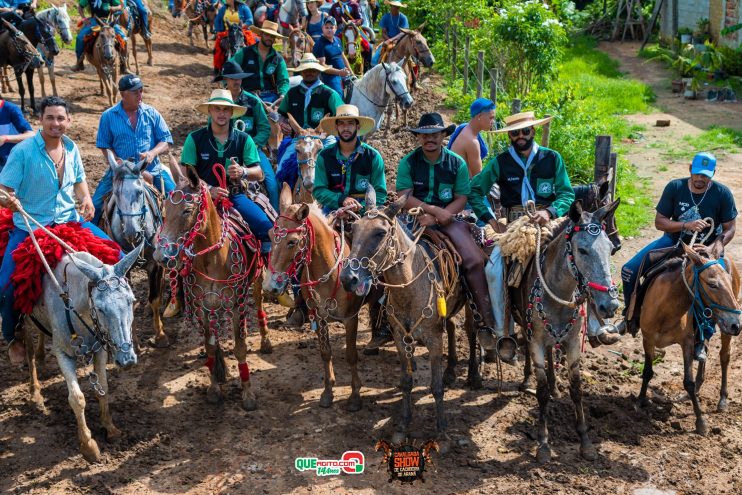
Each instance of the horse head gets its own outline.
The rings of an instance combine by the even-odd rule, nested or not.
[[[592,183],[584,185],[577,185],[573,187],[575,195],[575,200],[580,200],[584,209],[588,211],[596,211],[600,208],[609,204],[613,198],[610,189],[611,175],[600,179],[597,183]],[[622,241],[618,230],[615,213],[611,211],[603,220],[607,234],[613,245],[611,255],[614,255],[622,247]]]
[[[569,211],[569,217],[572,223],[569,227],[565,236],[567,252],[567,262],[572,273],[578,280],[578,284],[586,283],[600,316],[604,318],[611,318],[618,308],[618,291],[612,280],[610,266],[610,259],[613,246],[606,233],[603,223],[607,215],[612,214],[619,205],[620,200],[616,200],[592,213],[584,210],[580,201],[574,202]]]
[[[297,276],[301,266],[308,261],[308,257],[311,250],[311,233],[312,225],[309,219],[311,206],[305,203],[293,204],[293,197],[291,189],[288,184],[284,183],[280,196],[279,207],[279,216],[269,234],[272,244],[271,254],[268,266],[268,277],[264,278],[263,289],[276,295],[282,294],[288,288],[291,277]]]
[[[228,30],[228,34],[227,38],[228,46],[225,52],[231,55],[237,53],[241,48],[245,46],[245,42],[244,35],[241,25],[239,23],[229,24]]]
[[[53,30],[51,25],[36,18],[36,22],[41,38],[41,43],[46,53],[52,57],[58,55],[60,51],[55,39]]]
[[[681,243],[686,256],[690,263],[683,262],[683,275],[686,286],[694,301],[693,308],[700,308],[704,315],[718,325],[722,333],[733,336],[739,335],[742,327],[742,312],[738,301],[739,283],[739,275],[733,262],[724,258],[724,245],[720,237],[710,246],[697,249]]]
[[[177,18],[185,11],[187,7],[191,5],[193,2],[186,0],[174,0],[173,9],[173,16]]]
[[[316,159],[323,146],[322,140],[316,137],[307,136],[297,137],[295,148],[297,156],[297,161],[299,169],[299,175],[302,181],[302,186],[310,193],[312,192],[315,178]]]
[[[100,28],[98,38],[95,43],[100,46],[100,50],[102,61],[111,64],[114,62],[116,52],[115,47],[116,37],[114,28],[110,25],[101,25]]]
[[[70,27],[71,21],[66,4],[62,4],[61,6],[52,8],[52,24],[59,31],[62,41],[66,44],[71,43],[73,38],[72,36]]]
[[[384,70],[386,83],[385,88],[388,95],[396,100],[401,104],[402,108],[407,109],[411,107],[414,101],[407,87],[407,76],[403,68],[407,59],[406,55],[399,64],[395,62],[381,64]]]
[[[297,67],[300,63],[302,55],[307,51],[307,40],[308,36],[304,32],[297,28],[292,31],[288,36],[289,42],[290,61],[291,61],[293,67]]]
[[[421,33],[421,31],[424,26],[424,23],[415,30],[403,29],[403,31],[409,39],[409,48],[405,54],[418,60],[424,67],[429,68],[433,66],[435,59],[429,47],[426,39]]]
[[[342,36],[344,40],[348,58],[354,58],[359,55],[359,42],[358,44],[359,37],[356,25],[348,21],[343,29]]]
[[[126,279],[127,274],[139,257],[144,245],[140,244],[114,266],[106,265],[87,253],[75,253],[71,255],[73,263],[87,280],[75,283],[71,272],[69,282],[71,288],[79,290],[81,294],[87,293],[93,323],[113,347],[112,351],[115,364],[125,369],[137,364],[137,358],[132,341],[133,305],[135,298],[133,292]]]
[[[398,251],[398,241],[396,237],[396,232],[399,227],[399,223],[396,217],[407,201],[409,194],[401,195],[398,199],[381,210],[373,209],[367,211],[365,215],[355,222],[352,228],[352,246],[351,251],[340,274],[340,280],[346,290],[360,296],[364,296],[368,294],[374,282],[388,267],[384,266],[388,257]],[[376,195],[374,189],[369,186],[366,192],[365,205],[376,205]]]

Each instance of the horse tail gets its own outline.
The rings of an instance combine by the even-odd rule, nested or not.
[[[227,382],[227,376],[226,364],[223,350],[217,344],[215,355],[215,365],[214,370],[215,378],[218,383],[222,384]]]

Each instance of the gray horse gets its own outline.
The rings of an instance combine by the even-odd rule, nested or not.
[[[160,313],[162,298],[164,268],[153,260],[154,249],[153,240],[162,222],[160,210],[156,193],[143,181],[142,174],[147,165],[144,161],[134,163],[124,160],[118,163],[109,151],[108,160],[113,179],[113,187],[111,196],[105,207],[105,217],[108,221],[104,228],[114,241],[118,243],[124,252],[129,252],[144,242],[145,246],[142,253],[142,267],[148,273],[149,290],[148,301],[152,311],[154,335],[153,343],[155,347],[163,348],[169,346],[169,340],[163,329],[163,325]]]
[[[87,425],[84,413],[86,402],[77,377],[77,364],[78,358],[86,365],[93,364],[93,370],[88,375],[99,402],[101,422],[107,433],[107,441],[113,441],[121,437],[121,433],[114,425],[110,414],[106,365],[110,351],[117,366],[128,369],[137,363],[137,357],[132,344],[132,331],[134,295],[125,277],[142,252],[142,244],[113,266],[104,264],[88,253],[77,253],[65,255],[53,270],[54,277],[59,281],[66,281],[65,294],[60,294],[55,283],[46,276],[42,284],[42,295],[31,315],[40,326],[52,332],[52,349],[69,390],[68,401],[76,417],[81,454],[90,462],[100,461],[100,451]],[[36,371],[36,357],[43,354],[44,339],[40,337],[35,356],[30,337],[27,333],[27,354],[31,379],[30,384],[33,401],[40,410],[45,410]],[[34,326],[27,320],[26,327],[27,332]],[[63,297],[68,298],[70,307],[66,307]]]
[[[372,132],[379,130],[384,122],[384,113],[387,112],[387,131],[391,125],[391,110],[394,106],[389,104],[397,101],[405,110],[413,105],[413,99],[407,87],[407,76],[403,68],[407,59],[403,59],[401,63],[381,63],[375,66],[354,83],[350,104],[357,106],[360,114],[373,118],[376,124]]]

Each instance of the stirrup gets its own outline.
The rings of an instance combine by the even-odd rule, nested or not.
[[[513,362],[517,355],[517,346],[518,348],[517,340],[513,337],[509,335],[498,338],[496,346],[496,350],[501,360],[507,363]]]

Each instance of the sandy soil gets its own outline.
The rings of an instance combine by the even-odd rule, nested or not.
[[[9,367],[7,359],[0,359],[0,490],[9,493],[137,494],[212,493],[410,493],[433,488],[439,493],[628,494],[669,494],[742,493],[738,461],[742,448],[741,366],[734,359],[731,366],[729,412],[715,415],[719,378],[716,353],[711,354],[707,383],[700,394],[713,432],[706,438],[693,434],[694,420],[690,403],[675,401],[682,392],[682,366],[678,349],[672,348],[657,368],[651,390],[652,406],[637,413],[633,400],[639,389],[638,364],[642,360],[640,339],[626,338],[610,350],[623,353],[624,359],[603,348],[587,351],[584,358],[585,408],[591,436],[601,454],[594,463],[579,458],[571,402],[567,394],[553,402],[549,416],[555,459],[543,467],[534,461],[537,399],[516,389],[522,374],[518,367],[505,367],[501,393],[493,364],[484,366],[485,389],[465,389],[465,336],[459,335],[457,346],[462,364],[458,368],[458,382],[444,395],[453,447],[446,456],[434,456],[437,471],[428,473],[426,484],[410,488],[388,483],[385,471],[377,469],[381,456],[372,450],[377,439],[390,437],[399,399],[397,355],[388,347],[375,357],[360,356],[364,408],[352,414],[342,407],[349,394],[349,372],[343,356],[343,330],[337,323],[332,328],[337,382],[334,407],[323,410],[317,405],[322,386],[322,366],[313,334],[272,328],[273,355],[251,352],[248,358],[259,397],[259,410],[247,414],[240,408],[235,361],[228,358],[233,379],[224,405],[210,406],[205,400],[206,371],[198,357],[200,340],[189,323],[176,318],[165,326],[174,342],[170,349],[144,349],[138,367],[128,372],[110,369],[113,419],[125,436],[118,444],[107,444],[89,385],[82,383],[88,399],[87,419],[104,455],[101,464],[89,465],[78,452],[74,417],[68,405],[66,389],[53,358],[48,357],[42,375],[48,415],[40,415],[29,404],[25,371]],[[181,26],[159,19],[155,43],[155,66],[141,70],[146,84],[145,100],[158,107],[172,128],[178,145],[202,120],[191,107],[209,94],[210,56],[201,49],[189,48]],[[80,75],[60,70],[60,93],[74,103],[75,123],[70,133],[81,147],[91,183],[95,184],[105,169],[93,142],[97,119],[105,104],[91,69]],[[366,471],[360,475],[321,478],[294,470],[294,459],[300,455],[336,459],[346,450],[362,450],[366,456]],[[434,419],[426,351],[418,350],[413,426],[420,441],[434,435]],[[667,173],[656,173],[660,160],[641,143],[629,146],[629,155],[658,190],[667,178],[684,174],[685,163],[668,164]],[[411,138],[404,132],[374,141],[391,164],[413,146]],[[646,131],[645,142],[675,139],[693,124],[675,119],[670,129]],[[720,177],[737,191],[742,183],[730,157],[725,157]],[[615,260],[616,266],[655,234],[648,230],[640,239],[630,240]],[[424,89],[410,122],[416,122],[420,108],[433,109],[441,98]],[[152,333],[146,310],[138,308],[135,329],[144,339]],[[283,317],[283,307],[268,306],[272,327]],[[370,338],[366,313],[362,316],[360,343]],[[142,274],[134,276],[138,299],[145,298]],[[58,65],[70,67],[72,55],[67,51]],[[256,351],[260,341],[255,334],[248,339]],[[630,117],[651,122],[655,116]]]

